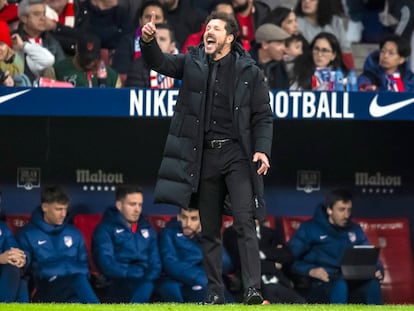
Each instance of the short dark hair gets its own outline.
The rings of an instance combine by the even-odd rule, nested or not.
[[[411,55],[411,50],[410,43],[404,38],[398,35],[394,34],[390,34],[390,35],[385,36],[383,40],[380,41],[380,49],[382,49],[386,42],[392,42],[396,44],[398,53],[400,56],[405,58]]]
[[[168,30],[170,34],[170,38],[172,42],[174,42],[176,41],[174,32],[171,26],[169,25],[171,24],[165,23],[157,23],[156,26],[157,29],[164,29]]]
[[[143,194],[143,190],[140,186],[134,185],[118,185],[115,192],[116,201],[120,201],[126,198],[127,195],[134,193],[139,193]]]
[[[150,6],[154,6],[158,7],[162,10],[165,20],[167,17],[167,12],[164,6],[160,1],[156,0],[146,0],[142,5],[137,12],[137,16],[136,21],[137,19],[137,22],[140,17],[141,19],[145,9]]]
[[[263,25],[265,23],[271,23],[281,27],[281,25],[285,19],[289,16],[290,13],[295,13],[292,9],[285,7],[279,6],[281,7],[277,7],[270,12],[265,18],[263,21]]]
[[[332,208],[335,203],[339,201],[348,202],[352,202],[353,197],[350,191],[344,188],[338,188],[329,192],[325,200],[325,207],[333,209]]]
[[[46,186],[42,188],[41,195],[41,203],[51,203],[68,204],[70,200],[68,195],[64,189],[60,186],[54,185],[49,185],[51,186]]]
[[[238,24],[235,18],[223,12],[217,12],[213,11],[206,19],[205,24],[207,25],[210,21],[214,19],[218,19],[223,21],[226,23],[225,27],[227,35],[232,34],[234,37],[233,43],[234,41],[235,43],[239,30]]]

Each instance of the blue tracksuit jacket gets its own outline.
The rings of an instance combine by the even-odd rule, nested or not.
[[[8,250],[12,247],[17,248],[19,248],[17,243],[12,232],[11,231],[7,226],[5,222],[1,221],[0,222],[0,254]]]
[[[196,235],[192,239],[183,235],[181,223],[174,217],[167,225],[160,235],[160,252],[163,264],[163,268],[167,275],[189,286],[198,285],[207,285],[207,278],[202,264],[203,256],[200,243],[200,236]],[[228,273],[232,268],[231,260],[227,252],[223,248],[223,273]]]
[[[85,275],[89,275],[87,255],[84,239],[80,231],[71,225],[67,224],[67,217],[62,225],[50,225],[43,220],[43,213],[40,206],[33,211],[31,221],[18,232],[17,236],[17,240],[21,247],[25,251],[27,261],[26,266],[35,277],[43,279],[49,279],[56,276],[64,276],[78,274]]]
[[[319,206],[316,210],[313,218],[301,224],[297,231],[292,237],[288,243],[289,246],[295,259],[292,268],[292,272],[303,275],[307,275],[312,268],[323,267],[331,277],[340,275],[340,265],[341,259],[346,248],[352,247],[354,245],[369,245],[367,238],[360,225],[350,221],[348,225],[344,228],[333,225],[329,223],[328,218],[323,206]],[[383,269],[379,263],[379,269]]]
[[[156,233],[147,220],[141,215],[138,222],[138,228],[135,234],[127,224],[125,219],[116,207],[109,207],[105,212],[102,220],[98,225],[95,230],[92,237],[92,247],[93,257],[95,262],[102,273],[109,278],[143,278],[147,280],[154,280],[159,277],[161,270],[161,262],[157,242],[157,237]]]

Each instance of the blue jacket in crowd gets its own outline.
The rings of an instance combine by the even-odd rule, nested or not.
[[[346,248],[354,247],[352,245],[368,245],[370,244],[360,225],[351,221],[346,227],[339,227],[329,223],[325,207],[321,205],[316,210],[313,218],[301,224],[288,243],[295,260],[292,266],[293,272],[299,274],[307,276],[310,270],[314,268],[323,267],[331,277],[340,275],[340,267],[341,259]]]
[[[62,225],[52,225],[45,222],[43,218],[43,211],[39,205],[32,213],[31,221],[18,232],[17,237],[18,242],[26,255],[26,265],[34,276],[41,279],[48,279],[58,276],[65,276],[77,274],[89,276],[89,272],[87,254],[84,239],[80,231],[71,225],[67,224],[68,216]]]
[[[168,276],[185,284],[190,286],[197,285],[207,286],[207,278],[202,264],[203,258],[201,247],[201,240],[199,235],[195,235],[192,239],[183,234],[181,223],[174,217],[167,225],[161,233],[160,238],[160,252],[164,270]],[[232,264],[228,254],[223,248],[223,273],[229,273],[232,268]]]
[[[134,234],[123,216],[116,207],[109,207],[105,212],[102,220],[98,225],[95,230],[92,237],[92,247],[93,257],[95,262],[102,273],[109,278],[133,278],[150,280],[154,280],[159,277],[161,270],[161,262],[158,249],[156,233],[147,220],[141,215],[138,221],[138,228]]]
[[[15,248],[19,248],[19,247],[15,239],[13,234],[9,228],[7,226],[5,222],[1,221],[0,222],[0,254],[1,254],[13,247]]]
[[[387,87],[387,83],[386,76],[384,69],[379,65],[379,49],[370,53],[367,58],[364,64],[363,72],[358,78],[358,87],[369,85],[375,85],[378,87],[378,91],[388,91]],[[398,67],[401,77],[403,81],[405,92],[414,92],[414,75],[410,68],[408,61],[406,61]]]

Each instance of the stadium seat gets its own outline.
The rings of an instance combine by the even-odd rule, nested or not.
[[[311,218],[310,216],[283,216],[285,217],[281,217],[281,223],[283,232],[284,242],[288,242],[290,238],[291,238],[298,228],[301,223]]]
[[[173,217],[177,216],[175,215],[146,215],[147,219],[153,227],[156,232],[159,233]]]
[[[91,246],[92,238],[92,234],[95,228],[102,218],[102,214],[79,214],[74,217],[73,222],[74,226],[80,230],[84,238],[88,255],[88,258],[90,269],[91,274],[96,276],[100,274],[97,269],[93,261]]]
[[[31,215],[29,214],[15,214],[17,215],[11,214],[7,214],[6,217],[6,223],[10,229],[13,233],[14,234],[16,234],[19,229],[25,225],[30,221]]]

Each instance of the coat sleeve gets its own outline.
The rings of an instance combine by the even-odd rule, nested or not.
[[[252,107],[252,111],[251,122],[254,146],[253,147],[255,152],[264,152],[270,160],[273,132],[273,116],[269,101],[269,89],[262,73],[257,67],[256,72],[256,77],[252,97],[251,95]]]
[[[149,264],[145,271],[145,278],[148,280],[153,280],[157,279],[160,275],[162,267],[160,255],[158,245],[158,240],[155,231],[151,230],[151,239],[149,247],[149,254],[148,258]]]
[[[25,228],[21,228],[17,234],[16,239],[20,249],[24,251],[26,256],[26,263],[25,268],[27,269],[30,265],[32,260],[32,256],[33,252],[32,247],[28,239],[27,238],[26,230]]]
[[[73,263],[72,262],[73,266],[69,271],[73,271],[73,272],[87,275],[89,274],[88,257],[85,241],[81,233],[76,229],[75,229],[77,233],[76,236],[77,241],[78,239],[77,261],[76,259]]]
[[[103,274],[108,277],[117,278],[127,278],[125,277],[141,278],[145,275],[145,268],[141,265],[126,263],[121,263],[116,260],[114,247],[110,232],[103,225],[98,225],[92,236],[92,247],[93,257],[98,267]]]
[[[173,278],[182,282],[188,285],[192,285],[199,284],[199,280],[204,276],[200,269],[196,270],[193,263],[184,260],[179,258],[174,242],[172,238],[174,231],[166,229],[161,233],[160,240],[160,251],[161,257],[163,261],[163,266],[166,273]]]
[[[35,72],[39,72],[49,67],[53,66],[55,59],[54,55],[47,49],[37,44],[33,44],[29,42],[25,42],[23,50],[26,55],[26,59],[27,65],[31,71]]]
[[[13,234],[6,224],[1,223],[0,226],[3,243],[1,243],[2,246],[0,250],[0,253],[2,253],[8,250],[13,247],[13,248],[17,248],[19,247],[15,238]]]
[[[162,74],[173,78],[181,80],[183,77],[185,54],[170,54],[162,53],[155,39],[147,43],[142,40],[141,37],[140,42],[142,56],[144,60],[149,66],[149,67]]]
[[[301,224],[296,232],[289,241],[288,244],[294,258],[291,269],[292,269],[292,272],[303,275],[308,275],[310,269],[315,268],[315,266],[306,262],[302,260],[302,256],[310,250],[311,246],[308,232],[307,232],[305,223]]]

